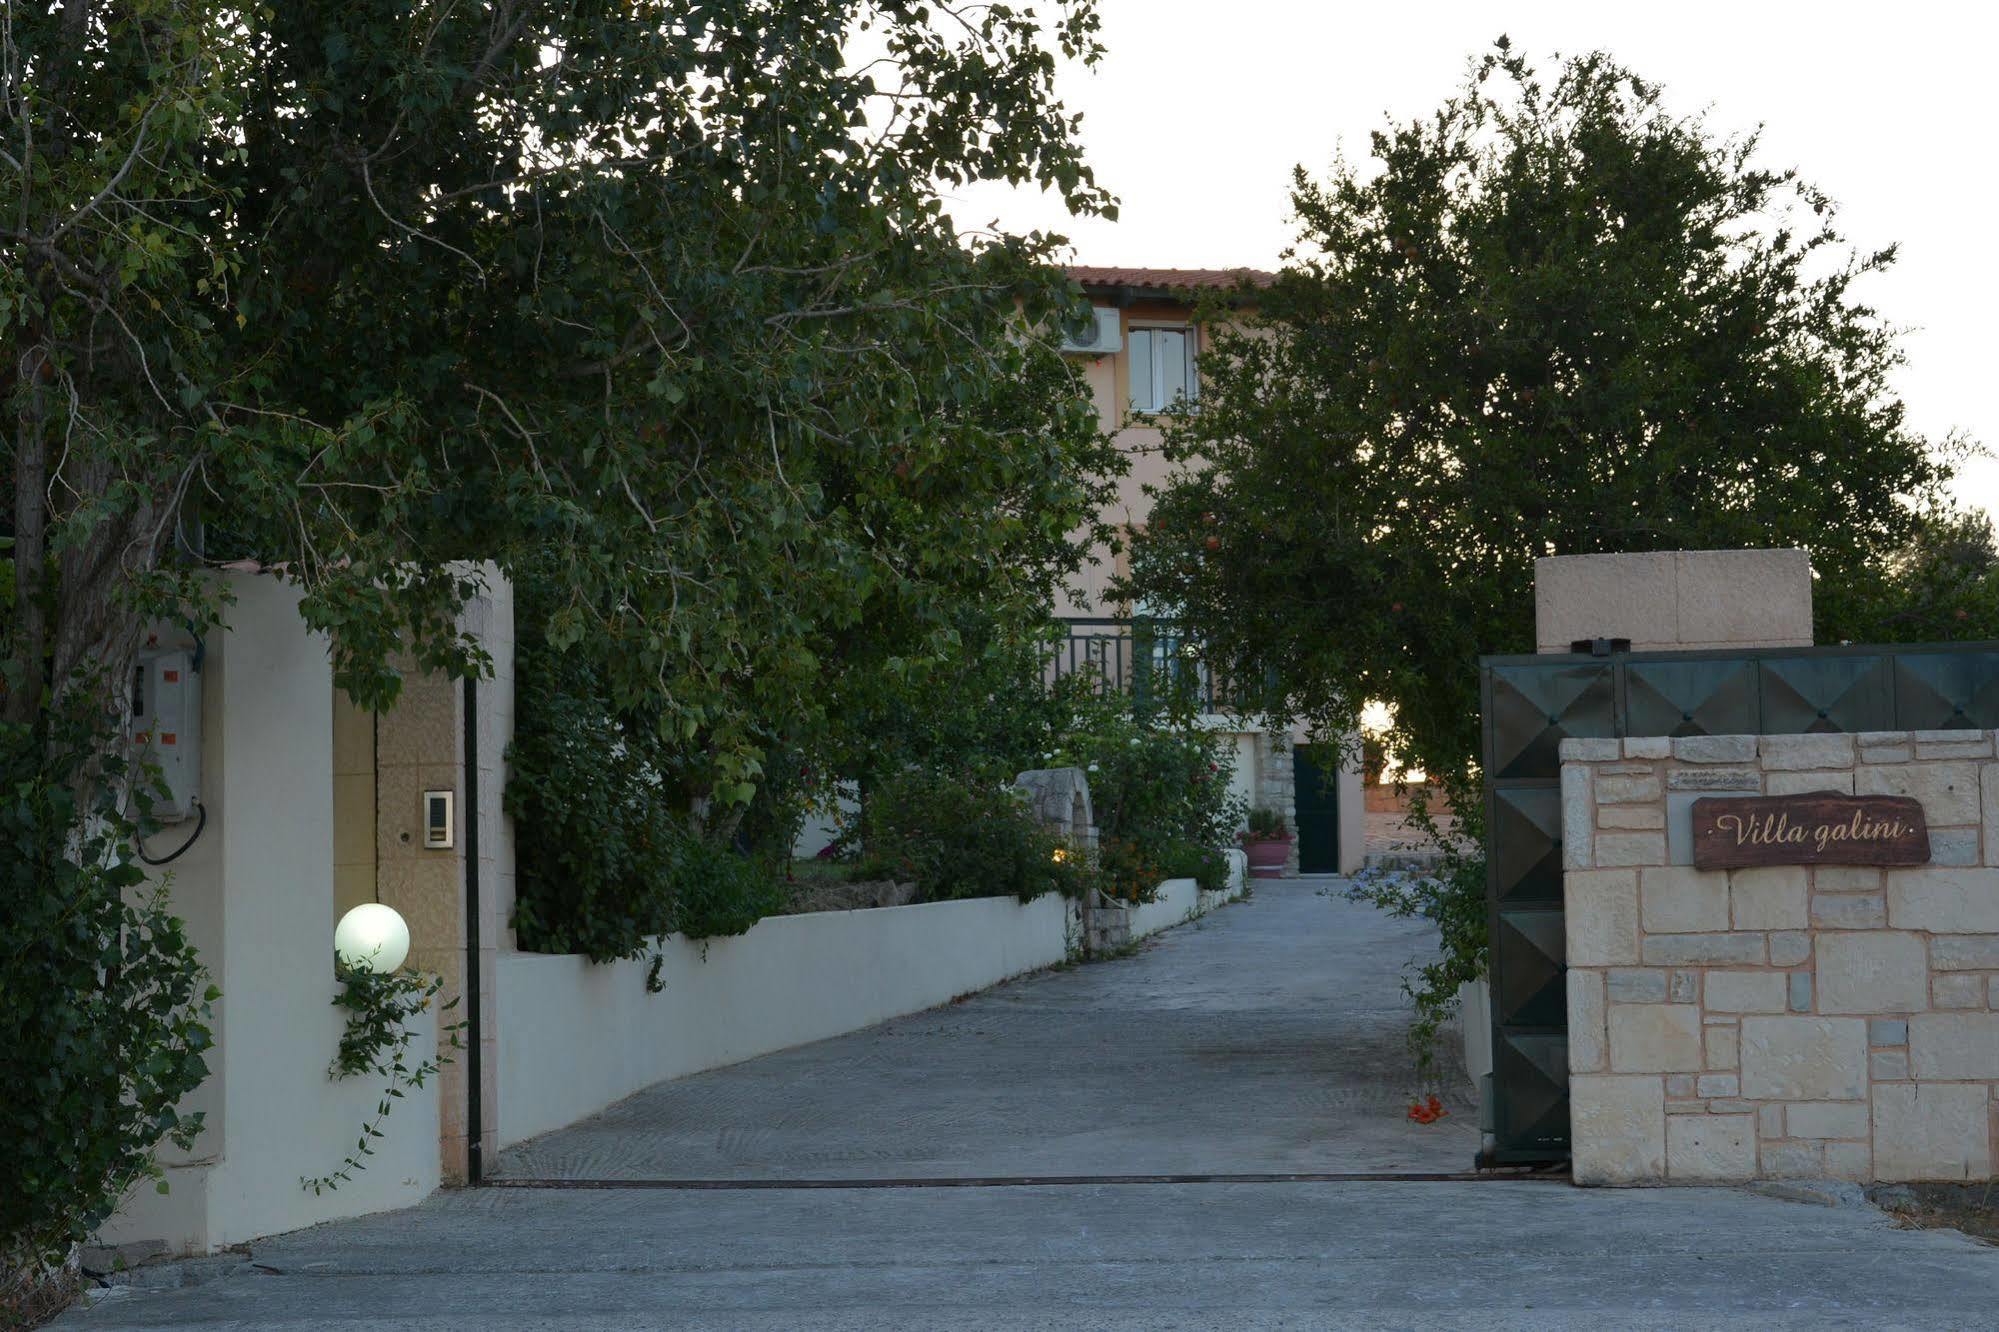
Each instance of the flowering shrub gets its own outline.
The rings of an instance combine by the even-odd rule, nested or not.
[[[1485,976],[1487,953],[1482,807],[1461,794],[1449,806],[1459,815],[1454,836],[1441,833],[1426,797],[1418,792],[1409,818],[1438,848],[1442,858],[1435,873],[1415,874],[1404,871],[1364,870],[1351,881],[1344,894],[1349,900],[1368,903],[1397,917],[1427,919],[1440,929],[1440,951],[1432,961],[1410,964],[1402,983],[1414,1003],[1416,1012],[1408,1040],[1421,1068],[1431,1068],[1442,1027],[1457,1011],[1460,986]]]
[[[1233,842],[1243,817],[1243,802],[1228,792],[1233,770],[1232,748],[1224,736],[1187,724],[1139,720],[1122,699],[1088,702],[1078,710],[1077,723],[1053,761],[1086,769],[1099,836],[1103,891],[1127,901],[1146,900],[1163,877],[1195,877],[1204,888],[1221,888],[1226,882],[1227,862],[1219,849]]]
[[[1025,902],[1053,890],[1073,894],[1083,891],[1093,871],[1087,857],[1076,854],[1036,817],[1020,792],[964,774],[934,769],[910,769],[880,784],[866,799],[861,829],[864,858],[873,873],[916,884],[920,902],[1011,895]]]

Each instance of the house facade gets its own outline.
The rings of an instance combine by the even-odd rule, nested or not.
[[[1151,514],[1146,489],[1165,480],[1168,470],[1156,414],[1200,410],[1199,358],[1206,349],[1206,331],[1195,315],[1201,300],[1221,295],[1234,308],[1246,308],[1274,275],[1254,270],[1073,267],[1068,270],[1090,301],[1094,320],[1064,344],[1092,391],[1100,418],[1131,464],[1102,518],[1115,529],[1140,530]],[[1295,830],[1290,872],[1351,873],[1363,863],[1365,831],[1363,788],[1357,746],[1348,762],[1339,762],[1336,746],[1313,744],[1305,734],[1274,731],[1259,718],[1232,715],[1223,684],[1208,677],[1194,656],[1207,725],[1232,735],[1236,749],[1235,791],[1252,806],[1279,810]],[[1122,554],[1104,549],[1057,612],[1070,631],[1054,665],[1057,674],[1095,668],[1117,687],[1137,687],[1162,665],[1185,670],[1186,644],[1168,608],[1135,606],[1119,601],[1110,590],[1116,577],[1129,569]]]

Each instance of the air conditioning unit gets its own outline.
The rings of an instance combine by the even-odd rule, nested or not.
[[[1060,348],[1062,352],[1096,355],[1116,354],[1122,350],[1122,325],[1120,312],[1116,307],[1092,306],[1090,321],[1066,330]]]

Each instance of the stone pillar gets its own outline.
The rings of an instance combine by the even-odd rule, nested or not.
[[[380,717],[376,731],[378,897],[404,915],[412,933],[410,965],[445,978],[442,1000],[458,999],[445,1022],[467,1021],[471,1006],[467,986],[467,863],[469,822],[477,822],[480,1051],[481,1155],[488,1163],[497,1151],[497,1025],[496,960],[499,947],[512,947],[510,917],[514,891],[513,830],[501,813],[504,750],[512,735],[513,633],[511,588],[489,567],[487,591],[465,608],[460,624],[480,639],[493,661],[494,677],[476,682],[476,785],[469,794],[466,782],[465,682],[409,671],[396,708]],[[440,1077],[442,1169],[448,1181],[469,1178],[469,1074],[474,1061],[470,1047],[453,1052]],[[454,800],[454,841],[449,849],[427,849],[423,838],[423,792],[451,790]]]
[[[1267,730],[1258,734],[1256,743],[1258,766],[1255,785],[1257,805],[1280,812],[1295,834],[1289,846],[1283,877],[1294,877],[1298,872],[1298,854],[1295,833],[1297,823],[1292,743],[1289,734]]]
[[[1726,647],[1799,647],[1812,645],[1812,600],[1810,568],[1806,553],[1793,548],[1556,556],[1537,559],[1535,571],[1537,650],[1543,653],[1568,653],[1577,640],[1629,639],[1632,651],[1691,650]]]
[[[1708,1183],[1777,1178],[1835,1178],[1858,1182],[1991,1180],[1999,1148],[1999,838],[1999,767],[1990,730],[1570,739],[1561,742],[1569,1062],[1577,1184]],[[1798,843],[1787,864],[1701,869],[1694,862],[1693,801],[1809,794],[1909,797],[1924,809],[1929,861],[1882,868]]]

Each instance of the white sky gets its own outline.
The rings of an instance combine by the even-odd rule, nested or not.
[[[963,226],[997,219],[1010,230],[1040,229],[1070,235],[1078,263],[1167,267],[1274,266],[1291,235],[1286,187],[1294,163],[1321,174],[1338,147],[1364,161],[1368,133],[1386,121],[1426,115],[1460,85],[1467,60],[1503,32],[1546,73],[1554,55],[1601,48],[1665,89],[1669,110],[1688,114],[1708,109],[1712,128],[1730,133],[1764,125],[1763,163],[1794,167],[1838,201],[1840,227],[1859,249],[1900,243],[1899,263],[1856,292],[1895,324],[1909,328],[1899,386],[1915,428],[1936,439],[1956,427],[1999,452],[1999,404],[1993,392],[1991,314],[1999,305],[1993,90],[1990,62],[1999,38],[1999,8],[1984,3],[1815,4],[1540,0],[1506,7],[1467,2],[1355,4],[1278,0],[1101,0],[1108,56],[1096,71],[1066,70],[1060,95],[1084,116],[1083,141],[1100,181],[1121,198],[1119,222],[1072,220],[1051,197],[985,186],[963,193],[952,211]],[[1958,494],[1968,502],[1999,512],[1999,460],[1976,459],[1959,475]]]

